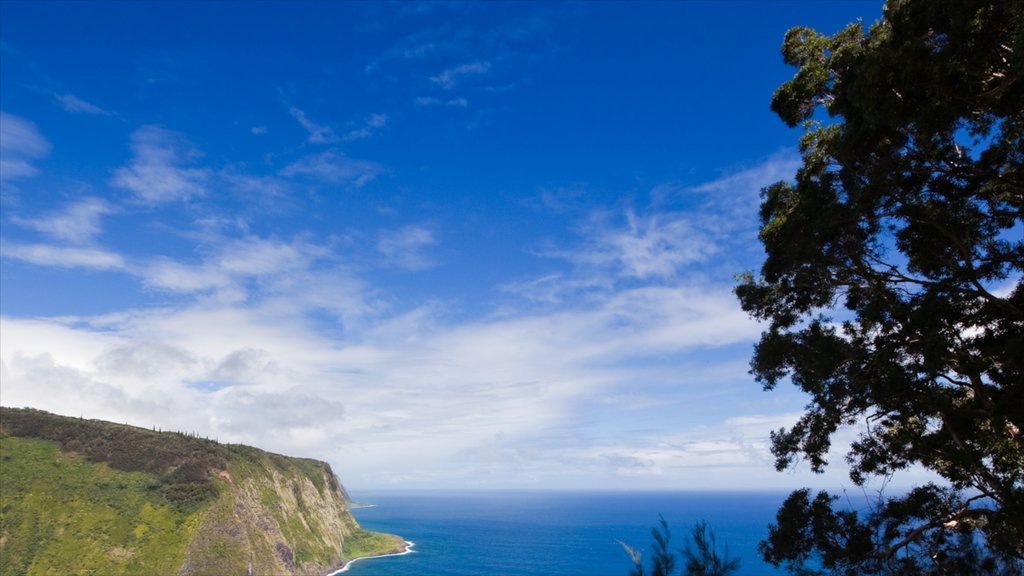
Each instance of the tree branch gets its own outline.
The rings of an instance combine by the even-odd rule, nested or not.
[[[875,557],[881,559],[888,559],[901,549],[911,544],[927,532],[934,529],[950,530],[956,528],[963,519],[992,515],[997,511],[983,508],[964,508],[948,517],[924,524],[916,528],[895,544],[876,553]]]

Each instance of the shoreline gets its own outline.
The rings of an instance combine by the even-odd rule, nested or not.
[[[415,543],[404,539],[399,551],[359,557],[346,561],[342,567],[335,571],[328,573],[327,576],[335,576],[347,572],[354,563],[362,560],[389,557],[407,555],[415,552],[413,549]]]

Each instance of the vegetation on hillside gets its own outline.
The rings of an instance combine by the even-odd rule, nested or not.
[[[102,463],[93,463],[76,454],[62,451],[58,443],[50,440],[0,436],[0,497],[0,574],[33,574],[66,573],[72,566],[84,567],[105,575],[174,574],[183,563],[186,546],[199,521],[200,508],[191,506],[189,511],[167,501],[155,476],[146,473],[117,471]]]
[[[187,509],[211,500],[217,496],[217,485],[210,470],[226,470],[231,453],[229,447],[192,435],[176,432],[160,432],[102,421],[62,417],[37,410],[0,408],[0,435],[56,441],[63,451],[79,454],[92,463],[105,463],[115,470],[146,473],[153,477],[153,490],[159,491],[167,502]]]
[[[188,434],[152,431],[114,423],[59,416],[36,410],[0,408],[0,574],[100,573],[113,575],[180,574],[193,576],[254,573],[267,574],[322,574],[354,558],[394,552],[404,544],[400,537],[361,530],[346,508],[344,491],[328,465],[314,460],[287,457],[240,445],[224,445]]]

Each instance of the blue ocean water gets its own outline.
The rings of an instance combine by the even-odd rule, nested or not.
[[[747,576],[775,576],[784,573],[761,561],[756,544],[766,536],[766,529],[787,494],[780,492],[574,492],[381,491],[351,494],[353,500],[373,506],[352,510],[363,528],[398,534],[415,543],[412,554],[366,560],[352,564],[346,576],[626,576],[632,566],[619,540],[650,556],[651,530],[663,515],[672,530],[672,549],[679,550],[690,541],[689,532],[694,523],[703,519],[716,534],[719,554],[728,549],[729,556],[742,559],[739,574]]]

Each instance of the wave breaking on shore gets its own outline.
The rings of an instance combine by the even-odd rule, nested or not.
[[[415,552],[413,549],[415,543],[411,541],[404,541],[401,551],[355,558],[346,562],[341,568],[328,574],[327,576],[335,576],[347,572],[354,563],[362,560],[407,555]]]

